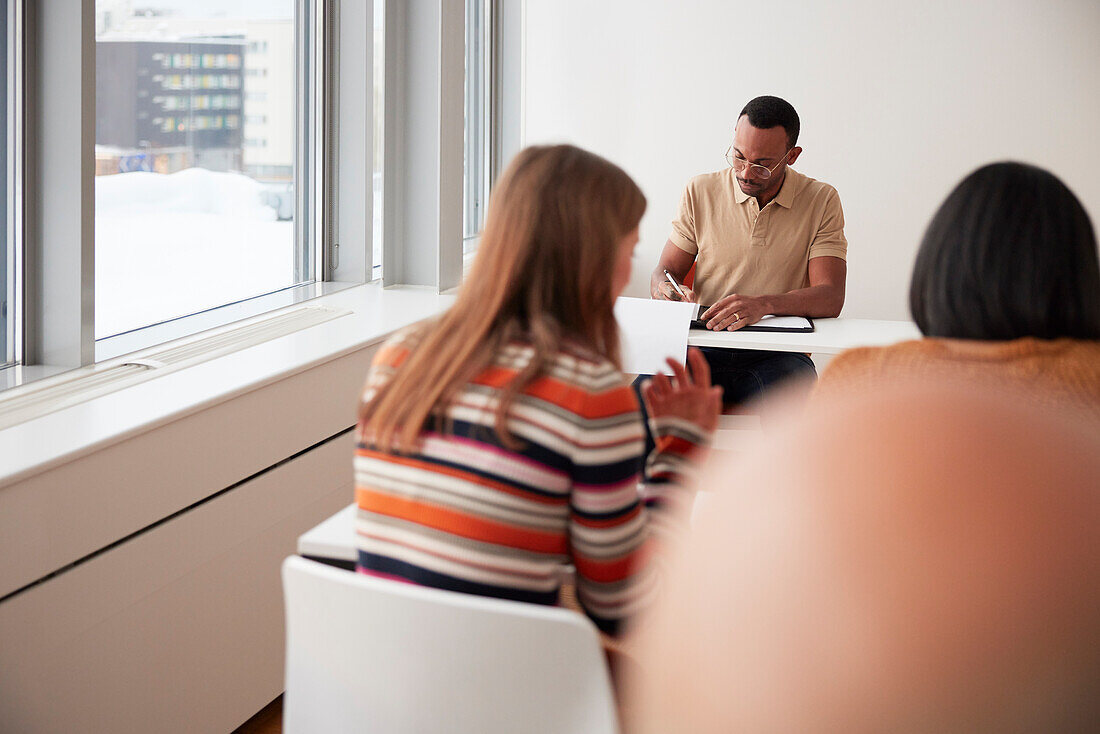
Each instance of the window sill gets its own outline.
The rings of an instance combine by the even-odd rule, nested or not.
[[[100,362],[242,320],[355,287],[356,283],[328,282],[319,282],[286,288],[276,292],[259,296],[112,336],[95,340],[95,361]]]
[[[64,372],[68,368],[42,365],[28,366],[14,365],[0,369],[0,392],[8,389],[17,387]]]
[[[377,343],[399,328],[441,312],[453,302],[452,296],[438,294],[430,288],[399,286],[384,289],[378,282],[349,288],[311,301],[322,306],[349,310],[353,313],[267,342],[144,382],[25,422],[0,431],[0,488],[192,414]],[[353,414],[353,397],[349,397],[349,415]]]

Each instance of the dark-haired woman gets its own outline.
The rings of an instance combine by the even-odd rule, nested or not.
[[[838,356],[825,370],[817,389],[819,393],[853,389],[901,376],[920,376],[939,381],[972,380],[987,382],[1038,403],[1053,403],[1100,416],[1100,267],[1093,227],[1079,200],[1058,178],[1041,168],[1007,161],[985,166],[968,175],[949,195],[930,222],[918,253],[910,286],[910,310],[925,339],[885,347],[855,349]]]
[[[577,599],[602,630],[610,631],[654,594],[646,561],[654,520],[685,491],[676,482],[690,453],[707,441],[717,422],[721,388],[711,387],[707,363],[696,350],[689,355],[690,371],[675,363],[673,378],[655,376],[645,395],[658,446],[646,461],[638,401],[619,367],[619,345],[612,304],[627,282],[646,198],[626,173],[604,159],[572,146],[530,147],[516,156],[493,192],[476,261],[454,306],[442,317],[399,334],[378,352],[362,397],[355,464],[359,572],[444,589],[542,604],[557,603],[563,566],[575,565]]]

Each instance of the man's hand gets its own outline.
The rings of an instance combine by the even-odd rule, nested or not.
[[[717,331],[724,330],[732,331],[756,323],[764,316],[773,313],[766,297],[732,294],[721,299],[703,313],[699,319],[706,323],[708,329]]]
[[[680,296],[669,282],[666,280],[659,283],[655,292],[651,294],[653,298],[657,300],[680,301],[684,300]],[[682,284],[681,289],[687,297],[686,301],[694,303],[698,301],[693,290]]]
[[[695,260],[695,255],[686,252],[674,244],[669,240],[666,244],[661,254],[658,264],[651,274],[650,281],[650,290],[651,298],[657,300],[680,301],[685,300],[677,293],[664,274],[666,270],[680,283],[688,302],[696,302],[696,297],[694,292],[682,284],[684,279],[688,274]]]
[[[670,377],[659,373],[644,384],[642,392],[649,415],[654,418],[673,416],[689,421],[708,433],[715,430],[722,405],[722,386],[712,386],[709,366],[701,352],[695,348],[690,348],[687,361],[690,372],[673,359],[666,360],[674,374]]]

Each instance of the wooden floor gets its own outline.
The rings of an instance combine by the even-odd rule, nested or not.
[[[235,734],[281,734],[282,728],[282,696],[279,696],[232,733]]]

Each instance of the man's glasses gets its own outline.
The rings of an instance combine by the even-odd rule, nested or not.
[[[729,165],[739,174],[744,174],[747,172],[761,179],[768,179],[772,174],[776,168],[783,164],[793,147],[784,154],[779,162],[771,168],[758,164],[750,163],[749,161],[734,155],[732,143],[726,152],[725,157]]]

